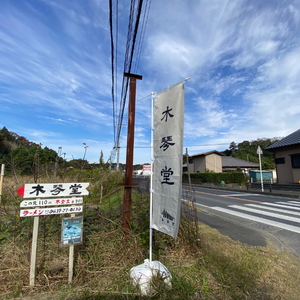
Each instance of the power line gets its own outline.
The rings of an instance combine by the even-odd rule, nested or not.
[[[112,151],[112,159],[115,155],[115,153],[118,149],[122,127],[127,94],[129,85],[129,79],[123,75],[121,93],[119,101],[117,93],[118,89],[117,74],[118,50],[118,0],[116,0],[115,13],[116,13],[115,20],[115,33],[116,43],[114,43],[113,25],[113,0],[109,0],[109,20],[110,26],[111,48],[112,74],[112,91],[113,113],[114,147]],[[146,28],[148,20],[150,7],[152,0],[131,0],[129,12],[129,16],[127,37],[124,64],[124,73],[130,73],[133,65],[133,58],[136,54],[135,67],[136,72],[138,67],[145,35]],[[142,27],[139,34],[139,29],[140,23],[142,23]],[[142,2],[146,3],[144,7]]]
[[[195,145],[183,145],[184,149],[186,146],[187,148],[190,147],[199,147],[212,146],[227,145],[231,144],[229,143],[221,143],[219,144],[211,144]],[[151,146],[136,146],[133,148],[151,148]],[[126,148],[126,146],[125,146],[121,148]]]
[[[137,72],[137,71],[139,64],[141,52],[144,40],[146,28],[147,26],[149,14],[151,3],[152,0],[145,0],[147,1],[145,7],[143,21],[142,29],[141,30],[139,44],[137,52],[137,57],[134,71]]]
[[[112,95],[113,113],[113,123],[114,137],[114,141],[115,139],[115,110],[114,91],[114,49],[113,34],[112,17],[113,13],[112,4],[112,0],[109,0],[109,20],[110,28],[111,46],[111,58],[112,76]]]
[[[115,55],[115,59],[116,65],[115,63],[116,81],[116,89],[115,93],[116,97],[116,108],[118,104],[117,98],[118,100],[117,87],[118,83],[117,78],[117,74],[118,74],[117,70],[118,66],[117,62],[118,54],[118,0],[116,0],[116,33],[116,45],[115,50],[116,48]],[[115,125],[116,120],[116,116],[115,115],[114,124],[114,143],[115,141],[115,129],[116,123]]]
[[[131,41],[134,14],[135,0],[132,0],[131,3],[129,20],[128,29],[125,58],[124,65],[124,73],[131,73],[131,68],[133,57],[136,40],[138,29],[140,17],[142,9],[143,0],[139,0],[137,7],[137,13],[135,22],[134,27],[132,42]],[[117,140],[116,144],[118,144],[120,137],[123,119],[127,93],[128,88],[129,78],[123,76],[123,80],[121,97],[120,104],[120,110],[118,126]],[[130,56],[129,54],[130,51]]]

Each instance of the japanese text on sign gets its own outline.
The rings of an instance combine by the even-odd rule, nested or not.
[[[182,154],[183,143],[184,99],[184,85],[181,83],[159,94],[155,97],[154,112],[154,125],[153,152],[154,156],[153,169],[153,195],[153,215],[152,224],[153,228],[176,238],[178,233],[180,214],[181,200]]]
[[[20,217],[28,217],[44,215],[50,215],[63,214],[74,213],[78,213],[83,211],[83,206],[75,206],[71,207],[67,207],[55,208],[51,208],[31,209],[25,209],[20,211]]]
[[[23,186],[17,191],[23,198],[46,197],[58,197],[56,196],[62,197],[79,196],[88,195],[88,191],[86,189],[89,185],[89,183],[62,183],[44,184],[27,184]]]
[[[52,206],[67,205],[82,204],[83,202],[83,198],[81,197],[78,197],[74,198],[64,198],[56,199],[58,198],[50,199],[43,199],[29,200],[25,200],[20,203],[20,207],[33,207],[48,206]]]

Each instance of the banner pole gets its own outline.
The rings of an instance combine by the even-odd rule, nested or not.
[[[153,110],[154,100],[154,94],[152,91],[151,98],[151,166],[150,193],[150,233],[149,244],[150,242],[149,249],[149,255],[150,267],[152,263],[152,241],[153,231],[152,227],[153,211],[153,159],[154,161],[153,152],[153,142],[154,122]]]

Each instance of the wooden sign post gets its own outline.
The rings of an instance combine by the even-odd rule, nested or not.
[[[3,184],[4,172],[5,166],[3,163],[1,166],[0,181],[0,204],[1,206],[2,198],[2,194]]]
[[[73,274],[74,258],[74,244],[71,244],[69,247],[69,267],[68,282],[71,283],[72,281]],[[71,217],[75,217],[75,214],[71,214]]]
[[[39,215],[50,215],[71,213],[71,217],[75,217],[75,213],[82,212],[84,206],[64,206],[66,205],[75,205],[83,203],[83,198],[78,196],[88,195],[88,191],[86,189],[90,183],[64,183],[42,184],[35,183],[37,184],[27,184],[18,189],[18,194],[25,198],[33,198],[38,196],[40,197],[30,200],[25,200],[21,202],[20,207],[25,209],[20,210],[20,217],[34,217],[31,255],[30,274],[30,287],[33,287],[35,283],[36,261],[37,253],[37,246],[39,223]],[[69,250],[69,282],[72,282],[73,271],[74,249],[74,244],[72,243]],[[53,199],[42,199],[41,196],[55,198]],[[70,198],[56,198],[57,196],[61,197],[72,197]],[[45,207],[47,206],[62,206],[64,207]],[[35,207],[30,209],[26,207]]]
[[[33,287],[35,283],[35,277],[36,265],[37,247],[38,234],[39,224],[39,216],[35,216],[34,219],[33,229],[32,242],[31,254],[30,269],[30,286]]]

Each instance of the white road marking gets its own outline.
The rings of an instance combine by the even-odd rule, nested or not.
[[[284,204],[290,206],[295,206],[293,207],[297,206],[300,206],[300,204],[289,203],[285,202],[277,202],[275,203]]]
[[[286,208],[296,210],[300,210],[300,208],[296,207],[287,206],[285,205],[273,203],[263,202],[260,204],[265,205],[275,206],[277,207]]]
[[[247,204],[245,205],[258,208],[262,209],[261,208],[274,211],[281,212],[288,214],[290,214],[300,216],[300,212],[296,212],[282,209],[270,207],[262,207],[261,205],[253,204]]]
[[[298,201],[289,201],[287,202],[292,203],[299,204],[300,206],[300,202]]]
[[[222,212],[223,212],[239,217],[253,221],[261,223],[272,226],[290,231],[298,233],[300,233],[300,228],[295,226],[289,225],[275,221],[270,220],[261,218],[260,217],[252,216],[247,214],[241,213],[231,210],[225,208],[217,207],[212,207],[212,209]]]
[[[300,223],[300,219],[298,218],[286,216],[285,215],[268,212],[267,212],[260,210],[250,208],[242,206],[234,205],[230,205],[229,207],[241,210],[243,210],[258,214],[267,216],[276,218],[281,219],[298,223]]]

